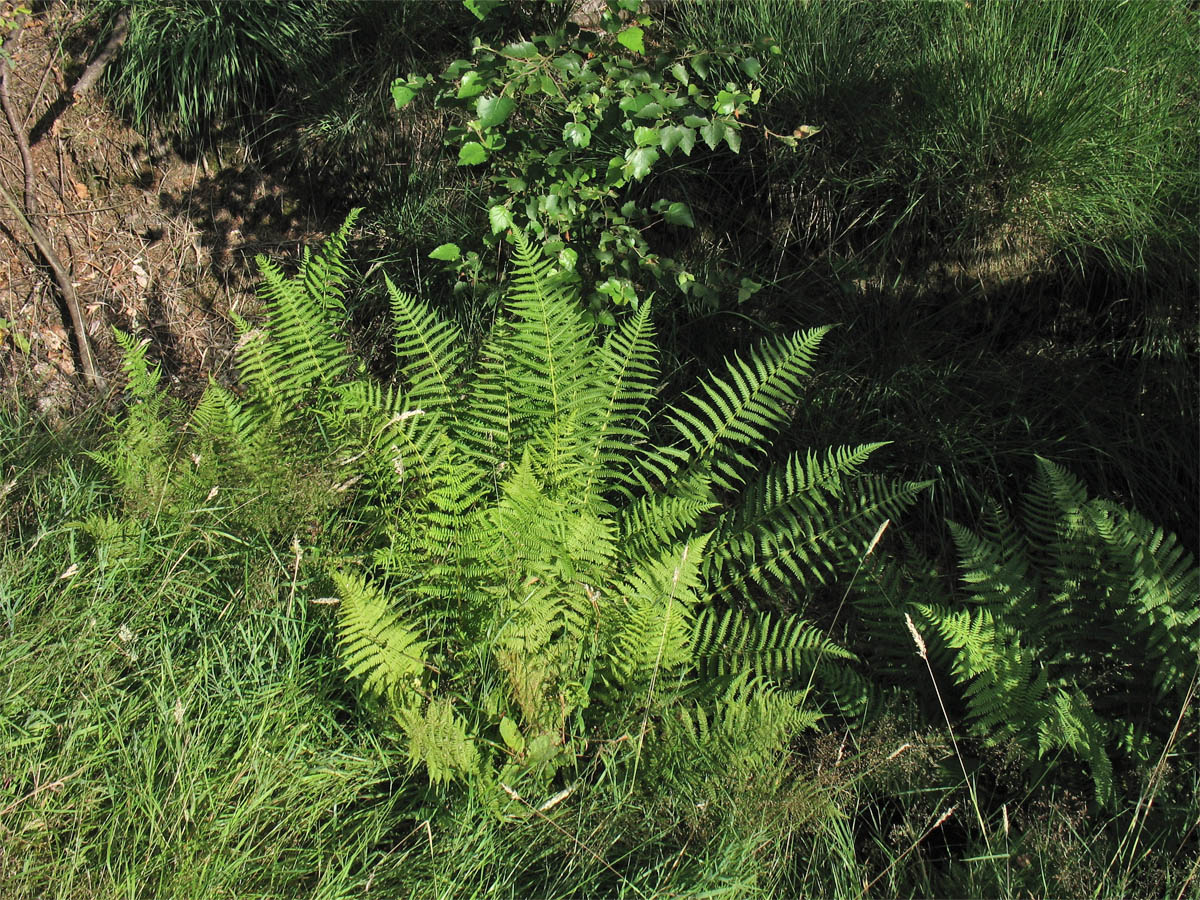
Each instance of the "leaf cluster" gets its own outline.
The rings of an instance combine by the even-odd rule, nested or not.
[[[462,290],[482,276],[484,259],[513,227],[537,236],[557,260],[563,282],[585,284],[591,317],[611,325],[615,307],[636,307],[649,290],[686,295],[701,307],[715,302],[720,291],[737,292],[741,300],[758,288],[752,283],[704,284],[673,258],[653,249],[646,233],[662,228],[696,228],[691,206],[681,198],[657,195],[651,173],[685,165],[694,152],[740,151],[746,116],[761,99],[754,81],[763,65],[750,51],[768,55],[779,51],[768,39],[752,46],[695,51],[649,40],[650,17],[638,14],[630,24],[613,9],[603,18],[603,32],[581,31],[575,25],[496,48],[477,41],[470,58],[453,61],[439,76],[412,75],[391,85],[396,108],[405,109],[421,92],[432,92],[432,106],[452,116],[446,139],[461,166],[479,168],[489,185],[487,201],[489,232],[476,247],[443,244],[430,255],[453,265]],[[737,66],[745,81],[721,81],[716,70]]]

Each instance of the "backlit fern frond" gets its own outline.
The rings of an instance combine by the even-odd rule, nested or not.
[[[344,257],[349,233],[357,216],[355,210],[318,252],[306,252],[297,276],[288,277],[273,263],[262,255],[257,258],[261,276],[260,295],[266,307],[266,323],[262,330],[252,329],[243,323],[240,360],[243,382],[249,386],[256,399],[291,415],[290,406],[313,386],[331,387],[348,370],[350,363],[342,331],[345,318],[343,291],[348,272]]]
[[[378,588],[358,576],[334,573],[333,578],[339,594],[339,647],[344,663],[352,678],[361,679],[365,692],[384,698],[401,707],[408,706],[419,699],[426,673],[426,644],[416,632],[406,624]]]
[[[667,410],[667,418],[689,448],[692,465],[712,462],[714,484],[725,489],[739,488],[771,438],[789,419],[800,397],[803,380],[811,371],[811,364],[821,340],[830,329],[826,327],[809,330],[790,337],[765,341],[753,350],[744,361],[736,356],[729,360],[723,377],[711,376],[681,402]]]
[[[458,326],[435,315],[428,306],[414,297],[399,290],[387,279],[395,338],[393,345],[406,396],[413,407],[432,412],[452,407],[458,398],[458,382],[465,353],[465,340]]]
[[[451,701],[446,698],[436,698],[424,706],[406,706],[397,711],[397,719],[407,738],[406,751],[413,769],[423,765],[433,785],[443,785],[455,780],[466,781],[479,772],[479,753],[466,723],[455,710]]]

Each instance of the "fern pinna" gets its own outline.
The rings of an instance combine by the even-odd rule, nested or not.
[[[833,576],[862,553],[880,522],[905,507],[920,485],[893,486],[861,477],[859,470],[877,444],[794,457],[760,472],[768,446],[797,404],[825,328],[767,341],[703,380],[676,404],[658,409],[659,372],[649,303],[600,340],[553,267],[520,233],[513,236],[515,268],[501,316],[475,349],[455,325],[388,282],[398,377],[380,384],[352,362],[342,330],[347,224],[291,278],[264,262],[265,323],[243,326],[241,391],[212,386],[193,418],[193,428],[240,470],[269,471],[294,459],[302,445],[323,455],[317,478],[354,500],[366,550],[333,570],[342,657],[352,676],[394,715],[413,766],[424,766],[432,782],[542,778],[585,757],[598,739],[620,739],[644,772],[671,767],[672,752],[704,745],[698,782],[778,753],[790,735],[818,720],[822,701],[811,685],[852,683],[836,671],[853,656],[807,620],[770,611],[760,601],[774,594],[773,607],[795,607],[794,595]]]

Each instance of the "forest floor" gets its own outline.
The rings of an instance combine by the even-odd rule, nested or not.
[[[238,148],[187,158],[174,148],[149,141],[115,116],[93,91],[68,104],[69,84],[86,59],[73,58],[65,39],[77,29],[77,11],[55,4],[47,16],[29,17],[11,52],[9,99],[29,141],[40,222],[75,284],[101,372],[117,371],[120,358],[111,327],[151,340],[175,391],[186,397],[200,393],[209,376],[221,378],[228,371],[236,334],[229,312],[255,309],[253,262],[256,254],[289,255],[326,234],[330,224],[320,220],[307,200]],[[81,380],[70,320],[52,277],[18,218],[5,206],[0,208],[3,249],[0,259],[0,329],[0,391],[54,421],[94,399],[94,392]],[[24,177],[18,146],[10,127],[0,120],[0,184],[20,203]]]

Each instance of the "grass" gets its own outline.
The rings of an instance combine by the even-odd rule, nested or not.
[[[737,167],[712,173],[713,185],[690,193],[701,209],[706,192],[732,227],[709,238],[720,264],[742,268],[768,286],[738,313],[785,326],[839,321],[844,327],[800,426],[803,441],[852,442],[865,434],[888,435],[906,474],[939,479],[929,529],[948,514],[969,520],[985,496],[1004,497],[1037,452],[1072,466],[1094,487],[1161,520],[1194,546],[1200,535],[1194,504],[1197,400],[1195,314],[1200,178],[1195,129],[1197,20],[1183,3],[979,2],[888,3],[749,1],[677,3],[667,9],[670,30],[700,45],[775,36],[782,52],[763,69],[762,124],[779,133],[808,122],[824,129],[791,152],[762,142]],[[714,323],[694,329],[702,346],[713,343]]]
[[[1101,813],[1056,758],[1028,781],[1004,749],[963,738],[904,698],[868,727],[835,724],[797,746],[787,767],[701,798],[630,790],[591,768],[586,785],[542,813],[543,797],[522,797],[505,818],[471,791],[440,797],[407,770],[386,725],[363,710],[334,662],[329,609],[306,601],[321,594],[321,565],[292,555],[289,534],[248,530],[220,495],[204,515],[155,516],[118,539],[97,541],[79,523],[120,506],[82,452],[104,427],[94,418],[53,433],[19,409],[0,417],[0,897],[715,896],[1194,896],[1199,776],[1186,742],[1196,734],[1194,697],[1179,710],[1181,728],[1152,772],[1124,772],[1124,805]],[[743,235],[714,237],[712,266],[740,265],[769,285],[749,306],[680,327],[680,347],[721,355],[746,323],[843,321],[796,431],[806,444],[844,444],[883,434],[904,477],[940,479],[929,517],[909,526],[921,542],[937,544],[943,516],[970,522],[984,495],[1010,496],[1036,452],[1068,464],[1097,492],[1132,504],[1196,544],[1196,405],[1194,308],[1197,210],[1195,16],[1182,3],[898,4],[748,0],[673,6],[670,27],[705,44],[776,34],[784,55],[764,71],[764,124],[785,134],[802,121],[825,127],[793,155],[751,145],[720,184],[692,184],[687,198],[734,197],[758,218],[725,215]],[[382,194],[374,245],[405,235],[413,285],[428,281],[420,248],[454,238],[470,217],[471,187],[446,178],[420,137],[405,177],[381,190],[369,165],[398,149],[388,134],[386,81],[402,67],[379,23],[422,19],[415,8],[356,6],[321,49],[302,42],[251,53],[268,13],[183,2],[146,5],[146,17],[160,23],[114,78],[118,99],[193,134],[214,117],[254,117],[263,145],[278,137],[314,180]],[[353,49],[329,64],[330,91],[280,78],[305,53],[330,61],[330,47]],[[320,550],[337,553],[339,530],[326,518]],[[257,119],[268,96],[287,99],[270,121]],[[190,21],[200,43],[170,39]],[[748,170],[768,189],[740,190]],[[315,18],[324,5],[286,13]],[[411,56],[414,71],[441,68]]]
[[[0,515],[0,671],[5,672],[0,697],[0,896],[19,898],[366,896],[460,897],[873,896],[1014,896],[1083,889],[1097,897],[1183,895],[1190,873],[1155,804],[1180,811],[1179,746],[1169,750],[1131,808],[1105,819],[1059,794],[1059,782],[1026,787],[1001,753],[926,728],[906,701],[869,725],[823,732],[805,740],[788,764],[745,783],[714,784],[703,798],[636,789],[594,761],[565,798],[521,797],[503,814],[472,790],[436,795],[403,764],[386,726],[360,707],[335,662],[328,608],[308,602],[323,587],[320,567],[294,555],[286,537],[237,532],[214,501],[205,515],[175,520],[152,516],[120,541],[95,541],[79,526],[89,515],[116,510],[112,494],[74,444],[18,414],[0,417],[8,489]],[[88,435],[98,427],[77,423],[67,434]],[[327,531],[326,550],[337,551],[337,531]]]
[[[1194,75],[1195,21],[1183,3],[971,2],[904,4],[751,0],[745,3],[699,2],[672,6],[672,28],[698,44],[774,36],[783,52],[762,73],[767,127],[786,134],[802,122],[825,129],[796,153],[776,156],[774,179],[787,190],[773,226],[788,235],[787,252],[862,256],[873,268],[918,265],[959,255],[994,251],[1006,242],[1079,261],[1101,256],[1112,270],[1139,271],[1158,263],[1195,265],[1194,227],[1200,183],[1194,127],[1197,82]]]

